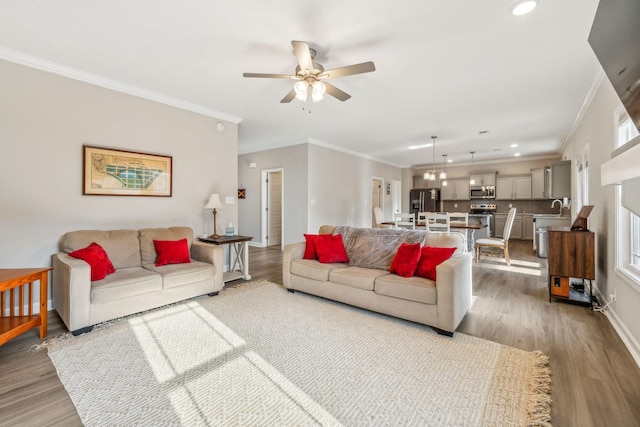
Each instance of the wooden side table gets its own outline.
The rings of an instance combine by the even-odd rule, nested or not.
[[[549,301],[553,297],[561,301],[583,304],[593,308],[592,280],[595,279],[595,233],[588,231],[574,231],[567,227],[548,227],[548,257],[549,289]],[[581,279],[583,291],[576,291],[572,285],[572,278]],[[589,281],[588,291],[584,285],[585,280]]]
[[[47,334],[47,302],[48,272],[53,268],[23,268],[21,269],[0,269],[0,345],[36,327],[40,327],[40,338],[44,339]],[[33,285],[34,281],[39,281],[40,297],[40,306],[39,313],[33,313]],[[25,301],[27,306],[27,314],[24,310]],[[19,304],[16,311],[16,302]],[[19,299],[16,301],[16,293]],[[25,293],[27,298],[26,302]]]
[[[198,240],[207,243],[218,245],[230,245],[228,256],[229,268],[228,272],[223,274],[223,279],[224,283],[242,278],[246,280],[250,280],[251,276],[249,273],[249,251],[246,243],[254,238],[250,236],[239,236],[241,235],[227,236],[222,235],[216,238],[211,237],[203,238],[198,238]],[[232,256],[231,246],[234,250],[234,256]]]

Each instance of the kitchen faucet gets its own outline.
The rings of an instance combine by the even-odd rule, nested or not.
[[[551,206],[552,209],[557,201],[560,205],[559,215],[562,215],[563,213],[563,201],[558,199],[554,199]]]

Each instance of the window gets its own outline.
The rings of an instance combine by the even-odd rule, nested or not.
[[[621,186],[617,186],[616,191],[616,205],[618,209],[617,222],[618,249],[617,260],[618,268],[624,272],[638,284],[640,284],[640,217],[622,206]],[[617,148],[622,146],[632,139],[638,136],[638,131],[627,113],[623,111],[618,120],[616,147]]]
[[[589,185],[588,181],[589,173],[588,169],[589,165],[589,145],[587,144],[582,148],[575,161],[576,181],[576,197],[574,204],[575,212],[579,212],[583,205],[589,205]]]

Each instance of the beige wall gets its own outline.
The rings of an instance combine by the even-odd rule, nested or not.
[[[596,248],[597,268],[595,285],[601,295],[608,295],[615,287],[618,299],[608,308],[608,316],[612,323],[634,354],[636,359],[640,364],[640,288],[630,284],[616,269],[616,221],[615,196],[616,186],[601,186],[600,179],[601,165],[609,159],[614,148],[615,126],[615,112],[622,105],[609,82],[605,77],[574,133],[568,143],[564,155],[568,158],[576,158],[581,149],[588,143],[590,152],[589,163],[589,202],[594,208],[589,218],[589,229],[596,233]],[[638,189],[636,197],[640,197],[640,189]]]
[[[197,234],[212,232],[212,215],[202,209],[211,192],[236,198],[237,184],[237,124],[225,122],[224,132],[218,132],[215,125],[221,120],[182,110],[53,74],[0,60],[0,206],[0,268],[50,266],[50,255],[58,250],[59,239],[65,232],[80,229],[104,229],[158,227],[177,225],[191,226]],[[173,156],[173,197],[115,197],[82,195],[82,144],[169,155]],[[219,224],[237,221],[237,204],[225,206],[219,216]]]
[[[384,179],[385,185],[392,180],[402,181],[402,169],[316,145],[310,144],[308,156],[309,166],[309,205],[308,232],[316,232],[321,225],[325,224],[370,227],[372,223],[371,190],[371,178],[376,177]],[[384,204],[385,217],[389,217],[391,209],[391,198],[386,196],[385,191]],[[408,198],[408,189],[402,185],[403,199]]]
[[[284,223],[283,234],[283,244],[298,242],[304,239],[302,235],[307,232],[308,166],[308,143],[293,146],[245,154],[238,156],[238,183],[246,189],[246,198],[238,201],[238,213],[239,217],[238,232],[245,235],[253,236],[252,244],[260,246],[264,245],[264,235],[261,228],[261,177],[263,171],[283,168],[283,219]],[[255,163],[255,168],[249,168],[250,163]]]

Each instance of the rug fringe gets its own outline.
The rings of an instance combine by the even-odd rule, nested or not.
[[[531,389],[531,397],[527,406],[528,418],[527,425],[532,426],[551,427],[551,398],[550,394],[551,390],[550,384],[551,380],[551,373],[548,367],[549,362],[549,358],[540,351],[533,351],[534,361],[534,366],[535,370],[532,376],[530,385]]]
[[[60,342],[65,341],[74,337],[70,331],[61,335],[47,339],[38,344],[32,345],[28,350],[28,352],[33,353],[37,352],[43,349],[48,349],[52,345]]]

